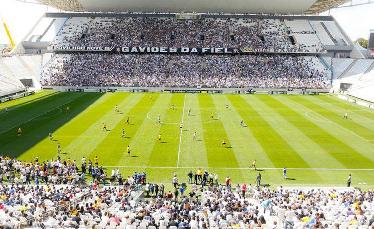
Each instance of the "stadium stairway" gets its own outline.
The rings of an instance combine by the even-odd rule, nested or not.
[[[358,59],[354,61],[354,65],[343,75],[340,77],[345,77],[349,76],[358,75],[364,74],[368,69],[372,63],[373,61],[374,60],[366,59]]]
[[[337,78],[338,79],[340,79],[346,76],[346,75],[355,64],[357,61],[358,60],[354,60]]]
[[[372,63],[364,73],[365,74],[371,72],[373,69],[374,71],[374,61],[373,59]]]

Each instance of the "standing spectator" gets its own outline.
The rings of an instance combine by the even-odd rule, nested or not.
[[[231,190],[231,179],[228,175],[228,177],[226,177],[225,184],[226,182],[226,186],[228,190]]]
[[[178,184],[178,179],[176,173],[173,177],[172,182],[173,187],[176,188],[177,188]]]
[[[283,169],[283,178],[286,179],[287,179],[287,170],[285,166]]]
[[[351,186],[352,178],[351,174],[350,173],[347,179],[347,187],[350,187]]]
[[[192,181],[193,173],[191,169],[190,171],[187,176],[188,176],[188,180],[189,184],[192,184]]]
[[[244,182],[241,187],[242,194],[242,198],[245,199],[245,197],[247,190],[247,186]]]
[[[261,173],[258,173],[257,178],[256,176],[256,181],[257,187],[258,189],[261,185],[261,180],[262,178]]]

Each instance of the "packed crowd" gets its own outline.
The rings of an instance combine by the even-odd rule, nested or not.
[[[1,178],[6,177],[0,184],[0,225],[9,228],[35,227],[60,228],[64,227],[77,228],[192,228],[314,228],[374,228],[374,192],[351,189],[338,191],[333,189],[328,190],[286,189],[281,187],[276,190],[244,184],[233,185],[230,177],[226,178],[224,184],[219,183],[217,175],[198,169],[194,174],[191,170],[187,175],[189,186],[187,190],[187,184],[179,182],[177,174],[173,176],[170,189],[175,191],[166,191],[164,185],[152,184],[146,180],[146,175],[142,173],[137,173],[123,180],[118,170],[113,169],[110,178],[111,185],[104,186],[97,182],[98,176],[89,184],[68,182],[66,186],[51,182],[54,173],[61,177],[68,176],[70,170],[95,177],[89,170],[85,170],[86,159],[82,157],[82,166],[79,170],[74,161],[51,161],[51,165],[38,160],[28,163],[5,157],[0,157]],[[17,184],[15,178],[23,175],[33,177],[33,181],[29,183],[27,179]],[[87,162],[88,168],[95,168],[99,165],[95,162]],[[56,167],[64,169],[61,175],[54,171]],[[206,181],[206,185],[200,185]],[[37,181],[38,176],[41,182]],[[139,194],[144,193],[143,197]]]
[[[0,183],[5,182],[17,185],[28,185],[33,184],[37,185],[41,184],[48,185],[87,185],[87,176],[92,178],[91,184],[98,185],[99,183],[112,185],[115,182],[120,185],[129,184],[138,184],[143,185],[146,181],[146,173],[139,173],[135,172],[132,176],[129,176],[124,180],[118,170],[113,170],[109,178],[104,168],[98,164],[98,158],[94,157],[94,162],[83,157],[80,166],[75,160],[67,159],[62,161],[59,157],[55,160],[52,160],[40,162],[38,157],[32,162],[26,162],[7,157],[0,156]]]
[[[113,18],[98,17],[94,18],[70,18],[59,33],[51,46],[84,46],[107,47],[137,46],[176,47],[225,47],[248,48],[278,52],[322,52],[321,46],[312,47],[308,47],[303,44],[296,44],[289,37],[289,30],[283,21],[276,19],[234,18],[223,18],[217,19],[211,18],[207,18],[199,20],[177,20],[176,18],[148,17],[135,17]]]
[[[327,88],[329,84],[327,71],[316,57],[303,57],[283,55],[271,55],[267,56],[261,55],[229,56],[211,55],[207,56],[193,55],[158,55],[146,54],[142,55],[100,54],[56,54],[42,72],[42,85],[53,86],[85,86],[140,87],[158,87],[219,88],[246,88],[250,87],[261,88]]]

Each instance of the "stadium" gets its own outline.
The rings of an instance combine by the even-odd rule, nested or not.
[[[294,1],[278,0],[206,0],[174,1],[156,0],[13,0],[19,3],[49,7],[20,41],[14,41],[11,28],[4,18],[0,33],[8,41],[1,47],[0,66],[0,226],[6,228],[329,228],[374,228],[374,38],[373,31],[366,47],[353,40],[336,18],[324,12],[343,7],[353,7],[355,1],[337,0],[304,0]],[[374,2],[367,0],[359,3],[369,6]],[[0,1],[0,8],[6,5]]]

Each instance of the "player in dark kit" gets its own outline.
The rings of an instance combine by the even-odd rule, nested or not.
[[[131,150],[130,146],[128,144],[127,148],[127,152],[130,157]]]
[[[61,151],[61,147],[60,143],[57,143],[57,146],[58,158],[60,158]]]
[[[125,130],[126,129],[122,128],[122,138],[125,138]]]
[[[130,119],[131,118],[127,117],[126,124],[130,124]]]
[[[261,180],[262,178],[261,173],[259,173],[256,178],[256,186],[259,187],[261,186]]]
[[[283,169],[283,178],[286,179],[287,179],[287,170],[285,166]]]

